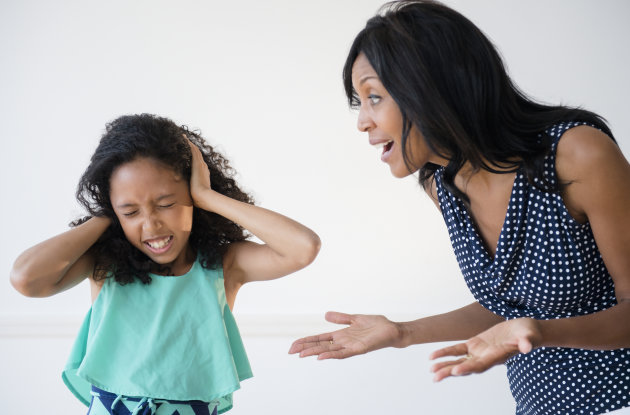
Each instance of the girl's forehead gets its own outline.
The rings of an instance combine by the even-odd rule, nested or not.
[[[181,175],[177,173],[171,168],[163,163],[151,158],[142,157],[133,160],[117,167],[112,173],[110,180],[110,198],[129,197],[151,197],[152,195],[173,192],[188,188],[187,181],[183,179]]]
[[[176,172],[174,168],[161,161],[151,157],[140,156],[135,158],[132,160],[121,164],[114,169],[111,174],[110,181],[121,177],[145,175],[173,176],[177,177],[181,176]]]

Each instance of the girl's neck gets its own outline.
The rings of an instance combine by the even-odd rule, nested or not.
[[[197,256],[195,252],[189,244],[187,244],[178,257],[172,262],[168,264],[158,264],[158,268],[154,273],[159,275],[163,275],[180,276],[185,274],[190,271],[194,262],[195,262]]]

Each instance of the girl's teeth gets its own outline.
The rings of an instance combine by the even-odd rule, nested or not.
[[[160,249],[166,246],[170,240],[170,237],[158,241],[152,242],[147,242],[148,245],[155,249]]]

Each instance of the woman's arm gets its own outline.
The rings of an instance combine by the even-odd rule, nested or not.
[[[94,260],[86,251],[97,241],[110,224],[110,220],[106,218],[94,217],[84,223],[72,229],[40,243],[26,250],[16,259],[10,274],[10,280],[13,286],[23,295],[31,297],[44,297],[51,296],[75,286],[84,279],[91,276],[94,266]]]
[[[299,270],[312,262],[320,250],[320,238],[310,229],[291,219],[272,211],[232,199],[211,189],[208,168],[203,160],[200,150],[189,142],[193,155],[193,171],[191,179],[191,194],[195,205],[205,210],[216,213],[240,225],[265,243],[261,244],[247,241],[230,244],[223,261],[226,290],[231,291],[248,282],[275,279]]]
[[[567,206],[574,217],[583,217],[589,222],[603,260],[614,282],[617,305],[601,312],[573,318],[540,322],[541,335],[540,346],[576,347],[594,349],[610,349],[630,347],[630,317],[630,166],[617,145],[605,134],[591,127],[583,126],[571,129],[565,133],[558,146],[557,172],[559,177],[571,182],[563,196]]]
[[[326,320],[339,324],[347,324],[348,327],[336,331],[303,338],[294,342],[289,350],[290,354],[299,353],[300,357],[318,355],[319,360],[332,358],[341,359],[388,347],[404,348],[410,345],[434,342],[466,339],[504,320],[477,303],[473,303],[469,305],[453,311],[408,322],[392,322],[383,316],[369,315],[352,315],[334,312],[326,313]]]
[[[564,202],[572,216],[578,221],[589,222],[601,255],[614,283],[617,305],[596,313],[582,316],[549,320],[515,319],[500,324],[463,343],[436,351],[432,357],[472,355],[470,359],[439,363],[434,366],[437,381],[448,376],[482,372],[520,352],[525,353],[537,347],[546,346],[567,347],[604,350],[630,347],[630,292],[630,166],[618,147],[608,136],[596,129],[581,125],[566,132],[558,145],[556,167],[559,180],[569,184],[563,193]]]

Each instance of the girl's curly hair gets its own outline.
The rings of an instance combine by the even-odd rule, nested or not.
[[[165,270],[132,245],[125,236],[110,201],[110,177],[116,168],[139,157],[150,157],[170,167],[182,177],[189,178],[191,174],[192,155],[186,138],[200,149],[209,168],[212,189],[233,199],[252,204],[252,198],[238,187],[233,177],[235,173],[224,156],[214,150],[198,133],[191,131],[185,126],[179,126],[169,119],[149,114],[121,116],[106,125],[106,130],[77,187],[76,196],[80,204],[85,207],[89,215],[73,222],[70,226],[76,226],[95,216],[106,216],[113,222],[90,250],[95,259],[94,278],[98,280],[113,276],[118,283],[127,284],[137,279],[146,284],[151,282],[150,272]],[[242,227],[220,215],[194,207],[192,228],[189,238],[189,244],[196,252],[202,266],[206,268],[215,268],[221,265],[222,257],[230,243],[244,240],[249,236]]]

